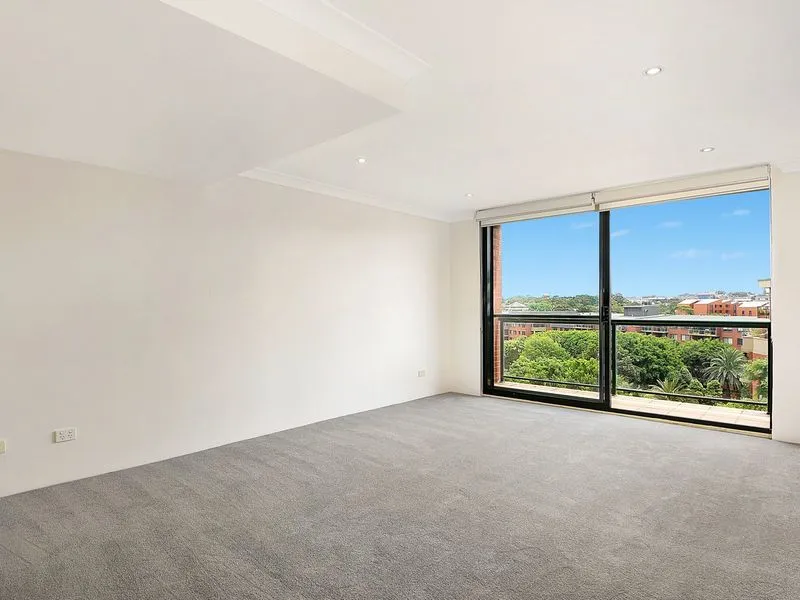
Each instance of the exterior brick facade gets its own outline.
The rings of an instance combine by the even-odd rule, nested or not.
[[[492,261],[493,283],[493,314],[499,314],[503,311],[502,278],[502,239],[501,226],[497,225],[492,227]],[[499,322],[493,322],[494,348],[494,367],[493,371],[494,382],[500,382],[502,378],[503,333],[502,326]]]

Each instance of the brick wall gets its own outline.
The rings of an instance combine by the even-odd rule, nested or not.
[[[493,280],[493,311],[496,315],[502,312],[502,243],[501,226],[497,225],[492,227],[492,258]],[[494,330],[494,382],[498,382],[502,380],[502,368],[503,334],[502,327],[497,323],[493,324]]]

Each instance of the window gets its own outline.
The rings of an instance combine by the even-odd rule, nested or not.
[[[727,424],[762,430],[770,429],[768,372],[770,327],[768,294],[770,261],[769,190],[756,191],[618,208],[491,225],[484,229],[484,389],[487,393],[674,418]]]
[[[494,338],[495,358],[492,367],[492,386],[512,390],[534,390],[541,394],[557,396],[571,395],[587,402],[599,401],[599,299],[597,288],[599,273],[598,214],[590,213],[505,224],[493,227],[492,234],[493,293],[494,330],[504,332],[502,346],[496,333]]]

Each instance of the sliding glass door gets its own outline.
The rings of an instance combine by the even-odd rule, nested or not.
[[[589,213],[507,223],[491,228],[487,248],[487,261],[492,265],[490,285],[492,362],[486,373],[490,387],[524,395],[533,391],[541,397],[572,398],[579,402],[600,403],[600,298],[598,292],[600,257],[598,242],[601,218],[597,213]]]
[[[769,375],[771,366],[769,190],[754,191],[496,224],[483,228],[484,306],[484,393],[739,428],[766,431],[771,428]]]
[[[613,289],[628,298],[621,314],[614,314],[612,359],[615,369],[610,407],[634,412],[766,429],[770,427],[768,382],[770,334],[770,223],[769,190],[763,190],[705,198],[621,208],[610,213],[612,230],[625,235],[610,238],[610,271],[613,277]]]

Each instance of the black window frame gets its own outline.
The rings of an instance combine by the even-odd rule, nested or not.
[[[598,285],[599,307],[598,315],[566,315],[495,313],[493,309],[494,291],[493,251],[493,228],[501,225],[481,226],[482,351],[482,394],[559,405],[687,423],[762,433],[770,433],[772,429],[773,363],[773,350],[771,320],[754,317],[737,318],[737,326],[765,329],[768,343],[768,387],[767,410],[770,426],[766,428],[670,415],[663,415],[612,407],[612,396],[615,391],[616,331],[619,326],[642,324],[642,319],[611,318],[610,211],[598,211],[599,227],[599,270]],[[599,334],[599,375],[597,400],[562,393],[511,388],[497,385],[494,380],[494,337],[496,320],[501,324],[501,347],[505,340],[505,322],[524,323],[564,323],[597,325]],[[711,319],[707,321],[670,319],[675,326],[720,327],[720,323]]]

